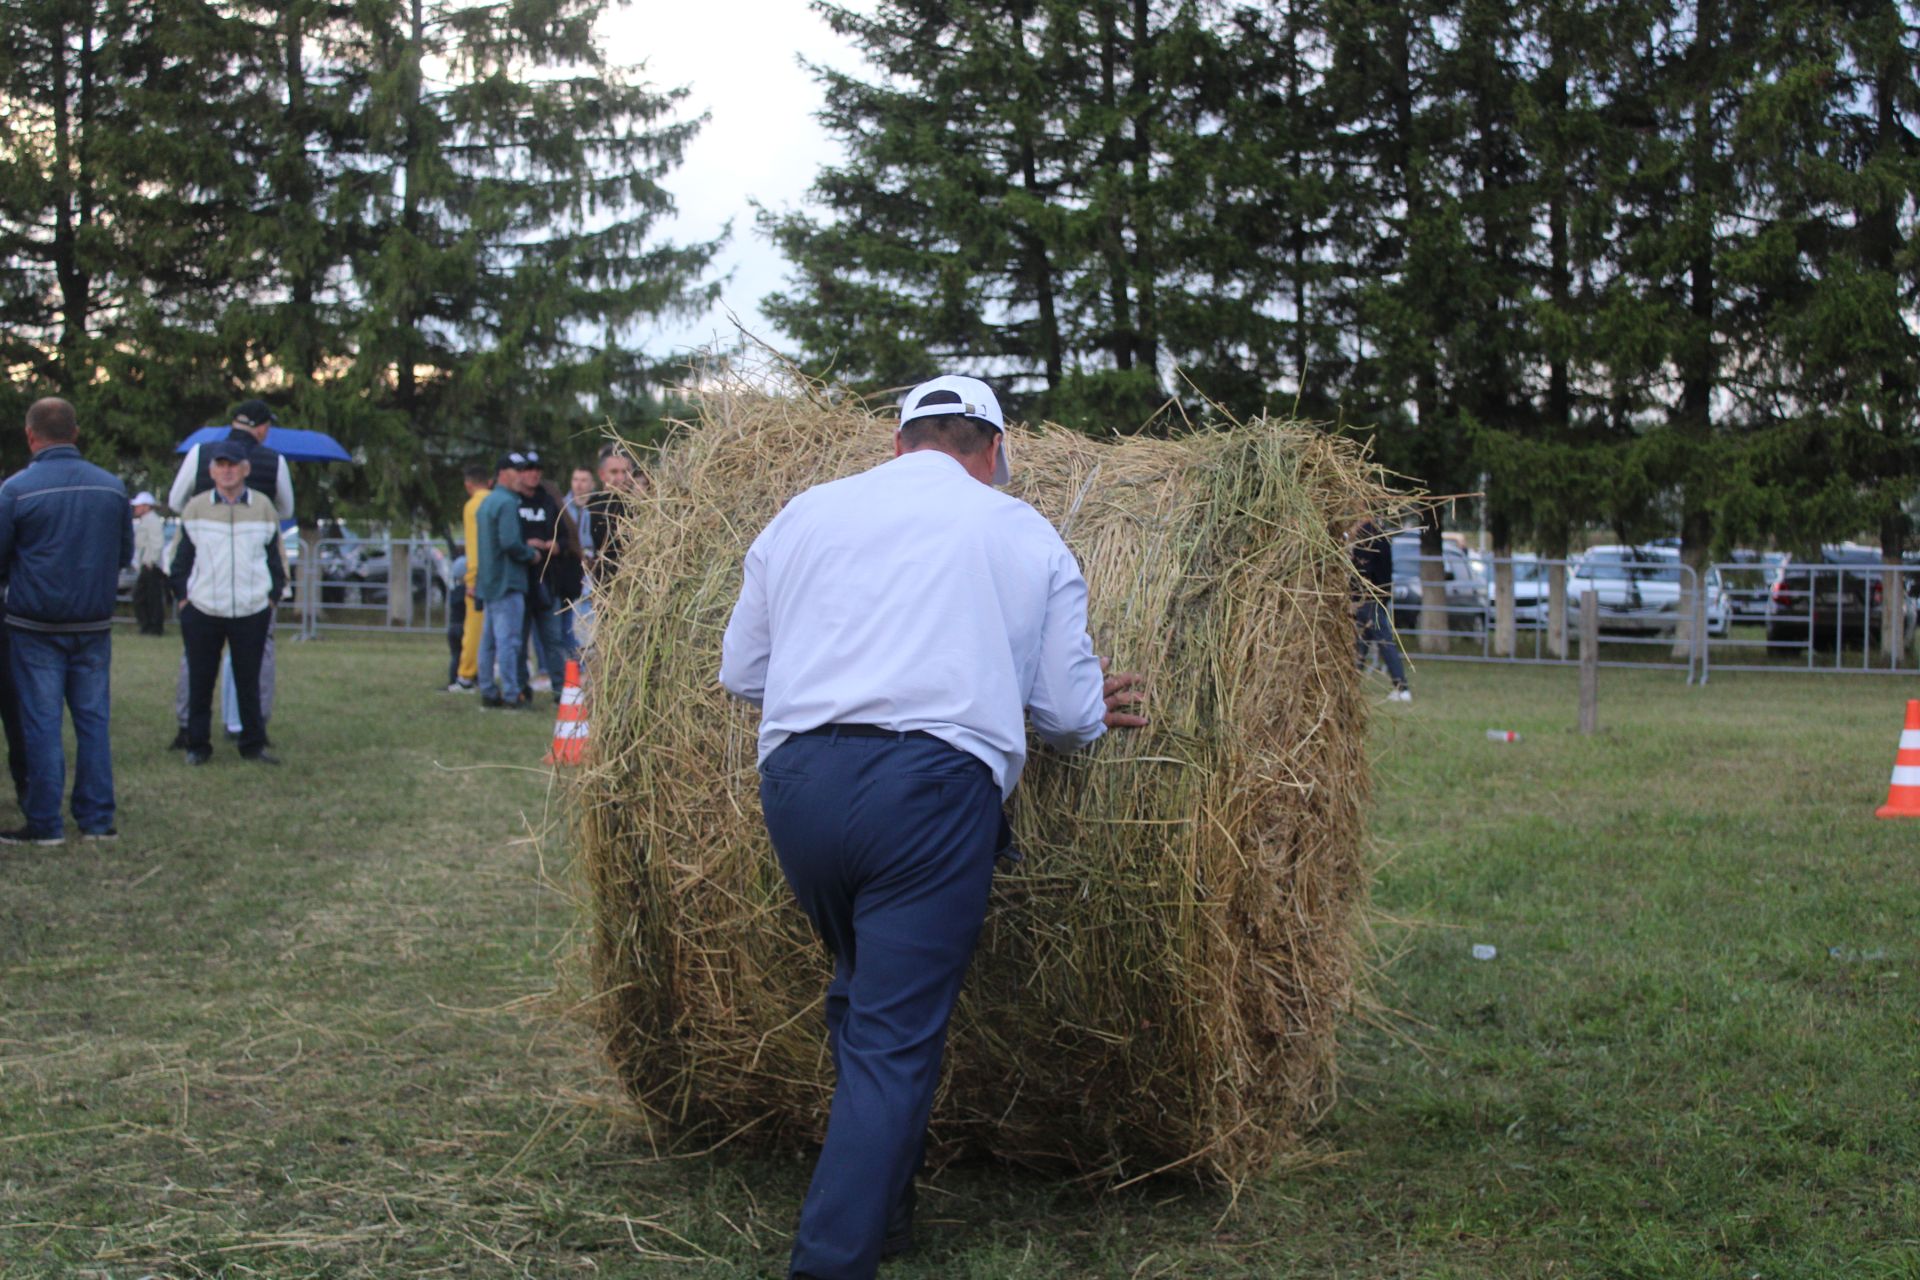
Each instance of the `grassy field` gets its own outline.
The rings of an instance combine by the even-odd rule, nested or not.
[[[1381,706],[1375,720],[1381,1017],[1349,1034],[1343,1100],[1313,1140],[1318,1161],[1249,1187],[1239,1200],[1171,1178],[1109,1196],[997,1167],[948,1168],[922,1196],[923,1245],[887,1277],[1905,1277],[1920,1277],[1920,824],[1875,822],[1911,682],[1746,675],[1691,689],[1669,672],[1606,672],[1600,737],[1576,737],[1572,672],[1427,663],[1410,706]],[[661,1156],[626,1120],[587,1036],[553,993],[573,922],[543,753],[552,717],[482,713],[471,698],[439,693],[445,650],[429,642],[334,637],[282,647],[276,772],[242,766],[228,750],[197,771],[166,750],[177,642],[120,638],[115,659],[121,841],[0,851],[0,1276],[779,1276],[808,1162],[802,1155]],[[1519,743],[1490,743],[1487,728],[1519,730]]]

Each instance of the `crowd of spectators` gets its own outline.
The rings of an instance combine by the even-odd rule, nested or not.
[[[468,468],[465,481],[469,497],[465,512],[466,556],[457,649],[450,615],[451,692],[478,692],[484,708],[520,709],[531,706],[536,693],[550,692],[557,705],[563,693],[567,663],[578,660],[583,628],[591,620],[593,581],[606,578],[619,563],[621,528],[629,498],[644,479],[625,450],[613,444],[601,450],[596,468],[574,468],[563,498],[544,481],[545,465],[535,450],[512,451],[498,458],[490,478],[484,468]],[[529,652],[536,662],[530,678]]]
[[[21,826],[0,831],[0,843],[54,845],[66,840],[64,722],[72,721],[75,757],[69,811],[83,839],[117,837],[110,726],[111,644],[122,571],[133,569],[133,617],[141,635],[163,636],[170,613],[178,619],[183,645],[175,696],[177,731],[171,744],[193,766],[211,761],[216,720],[248,764],[277,765],[267,731],[273,708],[275,607],[288,596],[290,577],[281,528],[295,519],[294,485],[288,461],[267,443],[276,418],[266,402],[251,399],[236,407],[226,436],[188,447],[166,498],[178,521],[171,543],[154,493],[128,494],[123,481],[80,456],[80,424],[70,402],[52,396],[32,403],[23,426],[32,461],[0,486],[0,587],[6,595],[0,635],[0,715]],[[629,500],[645,477],[622,448],[608,445],[593,465],[572,469],[564,496],[544,481],[545,464],[532,448],[504,453],[493,466],[465,469],[464,538],[449,609],[449,691],[478,692],[483,706],[525,710],[539,691],[561,700],[568,663],[578,661],[595,585],[618,565]],[[224,686],[223,706],[214,708],[216,684]]]

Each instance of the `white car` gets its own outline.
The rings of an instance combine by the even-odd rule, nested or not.
[[[1574,619],[1588,590],[1598,595],[1601,630],[1605,631],[1670,636],[1677,630],[1682,602],[1682,584],[1688,577],[1677,548],[1658,546],[1599,546],[1584,553],[1570,575],[1568,585],[1568,609]],[[1726,637],[1731,623],[1731,609],[1717,570],[1708,570],[1705,581],[1707,632],[1710,637]]]
[[[1512,556],[1513,610],[1515,625],[1517,629],[1541,629],[1547,625],[1549,601],[1548,568],[1535,555],[1523,553]],[[1497,576],[1489,588],[1489,617],[1496,616],[1495,609],[1498,599]]]

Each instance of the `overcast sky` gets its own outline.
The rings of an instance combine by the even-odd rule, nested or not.
[[[710,118],[688,150],[685,164],[664,179],[678,204],[678,218],[661,229],[662,237],[681,243],[712,239],[731,219],[733,232],[716,265],[732,277],[723,289],[722,305],[694,323],[666,322],[642,337],[646,350],[660,355],[733,337],[727,307],[750,329],[777,346],[784,343],[757,309],[761,297],[783,287],[784,270],[777,252],[755,233],[750,198],[777,210],[800,205],[819,167],[840,154],[814,118],[821,104],[821,92],[798,58],[851,70],[859,60],[804,0],[705,0],[686,4],[643,3],[609,10],[602,25],[607,55],[618,64],[645,64],[645,79],[660,87],[687,87],[686,118],[709,112]],[[872,0],[849,0],[847,8],[872,9]]]

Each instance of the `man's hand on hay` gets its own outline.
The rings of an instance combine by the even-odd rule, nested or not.
[[[1103,696],[1107,709],[1102,722],[1109,728],[1136,728],[1146,726],[1149,722],[1147,717],[1120,710],[1125,706],[1135,705],[1144,701],[1143,677],[1137,673],[1108,673],[1110,659],[1102,656],[1099,660],[1104,677]]]

